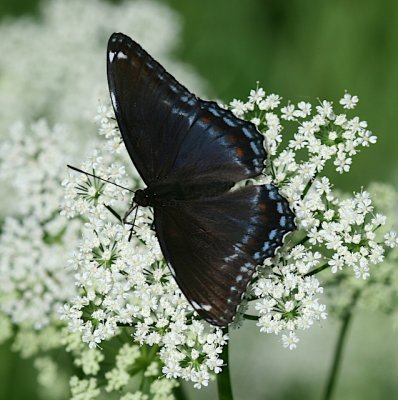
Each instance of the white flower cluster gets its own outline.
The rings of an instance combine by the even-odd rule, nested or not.
[[[115,391],[121,399],[164,400],[171,400],[175,398],[173,392],[179,385],[178,380],[167,379],[161,371],[161,364],[157,352],[158,346],[139,345],[134,343],[126,332],[122,332],[121,335],[115,337],[112,342],[106,343],[106,348],[88,348],[86,344],[81,341],[81,334],[66,334],[65,339],[66,350],[72,353],[75,365],[82,369],[84,376],[79,378],[73,377],[70,381],[72,400],[78,400],[96,398],[101,394],[107,396],[111,395]],[[85,388],[91,388],[86,394]]]
[[[359,137],[375,138],[356,117],[350,119],[344,114],[336,115],[331,103],[323,101],[316,109],[315,115],[311,114],[312,106],[308,103],[281,105],[281,98],[276,95],[265,96],[264,90],[258,89],[251,92],[247,103],[232,101],[231,108],[237,115],[252,120],[264,135],[269,157],[264,173],[256,182],[276,184],[290,202],[295,213],[298,230],[278,253],[261,268],[248,293],[247,300],[255,301],[260,331],[268,333],[281,334],[283,346],[294,350],[299,340],[296,331],[310,328],[314,323],[327,317],[326,308],[319,298],[323,290],[315,274],[327,268],[334,273],[343,269],[352,269],[354,277],[368,279],[371,266],[383,262],[386,247],[395,244],[394,232],[387,234],[384,241],[376,239],[376,233],[386,222],[386,217],[375,212],[368,192],[355,193],[352,197],[337,195],[327,177],[320,175],[327,161],[331,159],[340,173],[340,166],[335,162],[342,157],[349,158],[357,152],[359,146],[367,146],[369,142],[360,141]],[[218,373],[222,365],[220,354],[226,339],[219,329],[207,327],[197,319],[169,273],[151,227],[151,211],[139,209],[135,222],[135,234],[131,235],[128,226],[121,223],[120,210],[126,210],[131,202],[128,191],[120,187],[127,187],[126,160],[131,168],[111,110],[101,105],[99,112],[100,133],[105,136],[105,144],[81,168],[121,186],[115,186],[83,174],[73,174],[64,183],[66,191],[64,213],[71,217],[78,215],[87,218],[82,242],[71,264],[76,270],[76,281],[81,290],[80,296],[64,307],[63,318],[68,321],[69,329],[82,335],[83,341],[93,348],[117,335],[121,326],[132,327],[134,340],[142,345],[159,346],[158,354],[163,365],[162,372],[169,378],[182,378],[194,382],[196,387],[206,386],[212,371]],[[297,131],[284,149],[281,149],[283,120],[298,124]],[[353,108],[354,100],[347,107],[348,97],[347,93],[342,104],[347,109]],[[133,175],[134,189],[140,183],[135,171]]]
[[[367,128],[367,123],[356,117],[349,117],[342,111],[334,110],[332,102],[322,101],[316,106],[306,102],[281,104],[282,100],[280,96],[273,94],[267,96],[263,88],[251,90],[247,103],[234,99],[229,108],[238,116],[252,121],[264,135],[268,158],[263,177],[256,181],[263,183],[274,183],[289,201],[296,216],[297,232],[289,238],[289,243],[271,260],[267,260],[265,267],[259,270],[259,276],[252,287],[250,300],[256,300],[255,307],[259,315],[257,324],[263,332],[281,334],[284,347],[295,348],[298,341],[296,330],[308,329],[315,321],[326,318],[326,306],[319,301],[319,294],[323,293],[323,289],[314,274],[327,268],[333,273],[348,268],[352,269],[356,278],[368,279],[371,266],[383,262],[386,246],[394,246],[396,242],[395,232],[387,233],[384,239],[376,238],[377,230],[386,223],[386,217],[375,212],[369,192],[354,193],[352,197],[342,196],[335,192],[329,178],[320,174],[329,160],[339,173],[348,172],[352,162],[352,158],[360,149],[376,142],[376,138]],[[347,110],[354,108],[358,101],[357,97],[346,93],[339,103]],[[282,147],[283,131],[287,126],[293,133],[286,146]]]
[[[40,355],[36,365],[45,372],[39,378],[43,386],[50,381],[50,375],[61,375],[53,371],[46,353],[55,348],[60,348],[63,326],[56,311],[80,289],[75,285],[73,269],[65,267],[83,229],[84,219],[74,219],[66,222],[65,217],[58,214],[63,192],[60,182],[65,175],[66,164],[77,165],[75,160],[84,158],[85,142],[93,139],[92,111],[99,99],[108,96],[105,74],[106,68],[106,44],[111,32],[122,31],[130,35],[199,92],[204,84],[189,67],[174,59],[171,55],[179,40],[181,25],[180,17],[163,4],[150,0],[132,1],[117,5],[101,0],[63,0],[49,1],[42,2],[39,18],[20,17],[1,21],[0,35],[8,39],[0,41],[0,50],[8,56],[0,59],[0,106],[3,112],[0,124],[0,173],[2,192],[0,251],[0,341],[4,341],[14,333],[12,348],[25,358]],[[97,364],[88,356],[84,358],[74,352],[77,366],[87,373],[96,374],[89,369]],[[105,141],[107,148],[122,153],[119,147],[120,138],[108,132],[103,123],[103,134],[114,139]],[[121,193],[113,195],[108,184],[101,189],[103,198],[110,196],[110,204],[116,205],[122,201]],[[154,383],[150,393],[158,400],[167,399],[154,394],[171,392]],[[112,162],[109,166],[109,178],[117,181],[125,172],[113,169]],[[87,200],[95,196],[96,186],[85,193]],[[15,121],[29,121],[24,125]],[[211,346],[202,345],[210,352]],[[95,165],[95,155],[90,165]],[[11,125],[11,132],[5,137]]]
[[[398,227],[398,221],[396,211],[398,204],[398,194],[394,188],[388,184],[376,183],[372,183],[368,189],[373,195],[374,199],[372,204],[377,210],[382,212],[386,218],[379,217],[386,224],[381,226],[376,233],[374,240],[380,243],[384,241],[385,247],[383,265],[372,271],[369,279],[363,280],[359,280],[343,270],[338,277],[330,276],[327,283],[332,287],[327,293],[330,300],[330,309],[331,313],[341,316],[351,307],[353,300],[362,308],[378,312],[383,312],[392,316],[394,325],[398,326],[398,275],[397,271],[398,254],[398,250],[395,231],[390,230]],[[336,284],[336,278],[338,278],[338,284]]]
[[[194,382],[196,388],[208,384],[211,371],[219,372],[222,361],[219,357],[227,338],[220,329],[211,327],[192,317],[193,310],[178,288],[165,263],[156,237],[151,227],[151,211],[139,209],[135,221],[135,234],[131,236],[129,226],[123,224],[117,216],[120,210],[127,210],[132,200],[128,191],[84,174],[71,173],[69,178],[64,182],[65,192],[64,214],[70,217],[79,215],[87,219],[83,232],[83,238],[78,250],[70,263],[76,271],[75,279],[81,294],[64,307],[62,314],[72,332],[79,332],[86,343],[92,348],[118,334],[120,326],[134,327],[134,340],[142,345],[159,346],[159,355],[163,365],[162,372],[169,378],[181,378]],[[119,147],[112,146],[118,133],[114,120],[109,117],[109,111],[101,105],[99,119],[102,132],[106,131],[106,140],[102,149],[96,150],[94,156],[82,165],[82,169],[122,186],[128,186],[126,170],[118,154],[122,145],[119,135]]]
[[[36,18],[24,17],[4,20],[0,25],[0,53],[8,56],[0,58],[0,108],[2,112],[0,123],[0,135],[4,135],[9,126],[21,118],[26,121],[44,117],[51,123],[69,123],[78,124],[80,135],[89,139],[95,135],[91,122],[92,110],[96,107],[98,98],[102,99],[109,96],[105,78],[106,64],[106,44],[109,37],[114,31],[121,31],[128,34],[141,44],[184,80],[190,82],[192,87],[200,88],[202,83],[189,66],[173,60],[171,54],[178,43],[182,24],[178,15],[168,7],[160,2],[149,0],[133,0],[117,5],[101,0],[46,0],[41,3],[40,15]]]
[[[0,178],[9,182],[14,191],[14,216],[8,216],[5,220],[0,238],[0,311],[10,316],[15,325],[34,326],[37,330],[58,319],[56,311],[60,305],[71,298],[75,293],[72,271],[65,269],[65,259],[77,244],[80,225],[77,221],[68,221],[59,215],[59,208],[62,198],[61,177],[65,174],[66,162],[74,159],[76,150],[67,131],[58,125],[51,130],[43,120],[28,126],[17,124],[11,129],[10,138],[0,145]]]
[[[317,296],[323,292],[318,280],[313,276],[306,276],[306,271],[318,265],[320,261],[320,254],[304,248],[302,245],[297,245],[290,251],[281,251],[272,261],[273,266],[271,274],[264,272],[253,286],[253,291],[256,299],[255,306],[259,316],[257,324],[261,332],[278,334],[282,333],[282,342],[284,347],[294,349],[299,340],[295,331],[307,329],[313,325],[314,321],[325,319],[327,315],[325,304],[320,304]]]

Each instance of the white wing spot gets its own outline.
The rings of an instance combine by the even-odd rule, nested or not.
[[[209,110],[213,115],[218,117],[221,116],[220,112],[214,107],[213,106],[209,108]]]
[[[109,58],[109,60],[112,64],[115,54],[115,52],[111,52],[113,51],[109,52],[108,56]]]
[[[192,306],[196,309],[200,309],[200,305],[196,302],[195,301],[191,301]]]
[[[231,127],[235,127],[236,126],[235,122],[231,119],[227,117],[224,117],[223,119],[226,124]]]
[[[117,58],[120,59],[126,59],[128,58],[126,54],[121,51],[120,50],[117,54]]]
[[[224,258],[224,262],[226,263],[233,262],[237,257],[238,259],[238,254],[233,254],[230,256],[228,256]]]
[[[117,110],[118,112],[117,104],[116,100],[115,95],[112,91],[111,93],[111,98],[112,104],[116,112]]]
[[[276,237],[278,231],[279,230],[275,229],[271,231],[269,235],[269,239],[272,240]]]
[[[194,309],[197,310],[201,310],[201,309],[206,311],[210,311],[212,308],[212,306],[207,304],[198,304],[197,302],[193,301],[191,303]]]
[[[236,278],[236,282],[240,282],[243,278],[242,275],[238,275]]]
[[[252,269],[252,264],[248,263],[245,263],[242,267],[241,265],[240,272],[245,273],[247,273],[248,272],[251,267]]]
[[[168,264],[169,269],[173,277],[175,278],[176,276],[175,270],[172,268],[170,264]]]
[[[243,127],[242,130],[244,134],[247,138],[253,138],[253,134],[247,127]]]
[[[260,155],[261,153],[261,151],[258,147],[257,149],[256,143],[252,142],[250,142],[250,145],[255,155]]]

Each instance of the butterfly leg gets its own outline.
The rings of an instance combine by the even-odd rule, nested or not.
[[[113,208],[108,205],[105,205],[106,208],[123,224],[127,225],[131,225],[129,237],[129,239],[127,240],[131,241],[132,235],[136,232],[134,231],[135,223],[138,211],[138,206],[137,204],[133,204],[127,211],[123,217],[120,216]],[[135,213],[134,218],[132,222],[126,220],[129,216],[135,209]]]
[[[122,219],[122,221],[124,224],[128,224],[127,219],[134,210],[138,208],[138,205],[135,203],[133,203],[128,210],[127,210]]]
[[[135,232],[134,229],[138,211],[138,204],[133,204],[127,211],[124,216],[122,220],[123,223],[126,224],[131,225],[128,241],[131,241],[132,236]],[[135,212],[134,217],[132,222],[128,221],[127,220],[128,216],[135,210]]]
[[[148,209],[150,210],[152,217],[152,221],[150,225],[150,229],[153,231],[155,231],[155,225],[154,216],[153,209],[151,208]]]
[[[107,205],[105,205],[105,209],[106,207],[112,214],[113,215],[121,222],[123,223],[123,219],[122,218],[111,206]]]

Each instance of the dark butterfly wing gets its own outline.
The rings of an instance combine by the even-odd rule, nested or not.
[[[145,183],[149,186],[156,182],[186,184],[193,181],[197,184],[205,184],[209,182],[235,182],[259,175],[262,170],[266,154],[263,145],[263,138],[253,124],[236,118],[230,111],[220,108],[216,103],[200,100],[174,79],[170,74],[133,40],[120,33],[114,33],[109,40],[107,58],[108,81],[113,105],[120,130],[128,152]]]
[[[259,175],[262,170],[266,155],[263,145],[263,138],[253,124],[236,118],[230,111],[220,108],[216,103],[200,100],[174,79],[170,74],[136,43],[125,35],[118,33],[111,36],[108,45],[108,82],[116,118],[127,149],[140,175],[153,192],[159,194],[166,189],[179,187],[184,193],[184,201],[171,197],[171,202],[155,207],[155,226],[162,250],[182,291],[200,315],[212,324],[224,326],[232,320],[242,295],[257,265],[273,255],[282,242],[283,236],[294,228],[293,215],[286,200],[281,197],[272,185],[247,187],[230,193],[225,192],[236,182]]]
[[[273,256],[277,248],[281,246],[284,235],[295,228],[294,217],[286,200],[278,194],[277,190],[272,184],[263,186],[248,186],[233,192],[225,193],[217,197],[197,199],[193,201],[181,202],[175,207],[155,207],[155,227],[162,251],[179,286],[193,307],[205,320],[214,325],[224,326],[231,322],[245,290],[258,264],[262,264],[265,259]]]

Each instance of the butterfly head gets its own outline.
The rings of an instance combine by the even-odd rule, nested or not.
[[[147,190],[142,190],[140,189],[136,191],[134,196],[133,201],[140,206],[145,207],[152,205],[151,199],[149,194]]]

